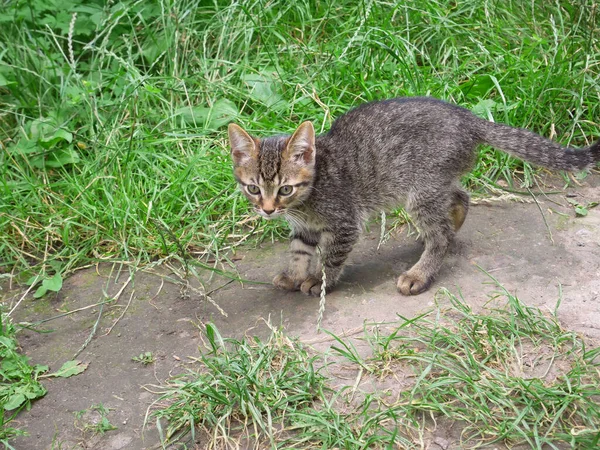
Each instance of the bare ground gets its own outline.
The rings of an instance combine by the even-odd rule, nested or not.
[[[129,273],[126,267],[118,274],[118,266],[103,265],[79,271],[66,281],[60,293],[40,300],[27,299],[19,306],[16,319],[33,322],[100,302],[124,288],[116,304],[104,305],[101,316],[98,305],[46,323],[39,328],[49,333],[25,331],[20,334],[20,344],[33,363],[48,365],[54,371],[82,348],[100,316],[95,336],[77,358],[90,364],[85,372],[72,378],[44,380],[48,394],[17,418],[17,425],[28,431],[30,435],[14,442],[17,449],[156,449],[160,439],[153,420],[143,427],[147,408],[156,398],[154,386],[163,383],[170,375],[184,371],[201,346],[199,322],[213,321],[224,336],[239,337],[245,334],[267,334],[262,318],[285,327],[288,334],[296,336],[324,351],[332,343],[315,331],[320,299],[275,290],[269,284],[235,283],[224,285],[228,279],[217,276],[205,281],[212,298],[228,315],[224,317],[196,291],[169,281],[170,274],[163,266],[159,275],[138,271],[128,283]],[[401,315],[409,318],[434,305],[435,292],[442,287],[461,294],[467,303],[477,308],[484,304],[497,290],[480,268],[497,278],[507,290],[517,295],[526,304],[553,309],[562,290],[559,318],[565,327],[577,331],[592,341],[600,340],[600,207],[589,210],[587,217],[576,217],[564,194],[537,197],[539,204],[508,202],[473,206],[436,282],[428,292],[414,297],[403,297],[395,291],[395,277],[419,259],[422,245],[404,232],[395,235],[378,249],[378,225],[365,235],[353,254],[340,286],[328,296],[322,326],[336,334],[353,333],[360,329],[365,320],[386,321]],[[268,243],[238,256],[237,269],[243,278],[258,282],[269,282],[285,262],[285,243]],[[600,200],[600,176],[589,176],[579,187],[565,191],[581,204]],[[424,449],[458,449],[457,432],[447,425],[422,442]],[[98,420],[99,415],[88,409],[99,403],[109,408],[108,419],[118,429],[101,434],[95,434],[85,427]],[[131,359],[143,352],[152,352],[157,361],[147,366]],[[5,302],[14,299],[14,292],[5,292]],[[81,419],[76,419],[75,412],[88,410]],[[400,372],[391,384],[402,382],[403,376]]]

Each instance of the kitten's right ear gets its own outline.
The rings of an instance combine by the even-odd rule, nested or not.
[[[298,128],[290,138],[286,147],[283,153],[283,158],[308,166],[313,166],[315,162],[315,131],[311,121],[304,121]]]
[[[231,155],[234,162],[237,165],[243,164],[248,159],[257,157],[257,149],[255,141],[249,134],[236,124],[230,123],[228,127],[228,132],[231,150]]]

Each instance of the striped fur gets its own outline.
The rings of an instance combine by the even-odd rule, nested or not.
[[[316,137],[311,122],[303,122],[292,136],[277,136],[260,140],[250,136],[237,125],[230,125],[229,134],[235,175],[242,191],[264,218],[284,216],[293,228],[289,268],[275,278],[274,283],[278,287],[318,295],[321,289],[321,270],[325,270],[328,288],[332,288],[338,280],[347,257],[359,236],[362,225],[371,213],[403,204],[418,224],[425,242],[425,249],[419,261],[399,277],[397,287],[405,295],[417,294],[428,288],[441,265],[448,246],[466,218],[470,196],[461,188],[458,179],[472,167],[478,144],[486,143],[536,164],[555,169],[569,170],[590,168],[600,160],[600,142],[580,150],[565,148],[532,132],[482,120],[465,109],[431,98],[400,98],[362,105],[337,119],[328,133]],[[322,267],[317,257],[317,245],[322,253]]]

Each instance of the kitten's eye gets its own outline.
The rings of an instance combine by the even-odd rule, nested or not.
[[[279,190],[279,195],[285,196],[290,195],[293,191],[293,187],[289,185],[283,185]]]
[[[253,195],[257,195],[260,193],[260,189],[258,186],[254,185],[249,185],[247,186],[246,187],[248,192]]]

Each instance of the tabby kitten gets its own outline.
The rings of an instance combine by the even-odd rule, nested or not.
[[[350,251],[358,238],[363,224],[370,214],[402,204],[412,216],[421,231],[425,246],[423,254],[417,263],[398,278],[397,287],[403,295],[419,294],[428,288],[439,269],[451,241],[465,220],[469,205],[469,196],[459,183],[459,178],[473,166],[477,144],[488,144],[538,165],[554,169],[579,170],[590,167],[600,160],[600,142],[580,150],[565,148],[532,132],[482,120],[467,110],[432,98],[399,98],[362,105],[338,118],[326,134],[316,136],[311,122],[303,122],[292,135],[256,139],[234,124],[229,125],[229,136],[235,176],[240,188],[261,216],[267,219],[284,216],[292,226],[290,267],[275,277],[274,286],[289,290],[300,290],[306,294],[319,295],[321,288],[321,262],[325,269],[327,290],[335,285]],[[316,254],[317,245],[322,253],[319,259]]]

